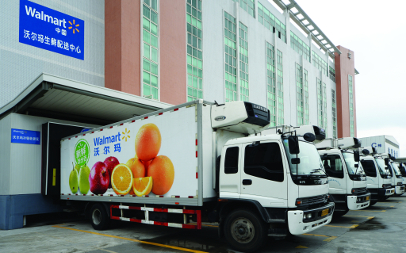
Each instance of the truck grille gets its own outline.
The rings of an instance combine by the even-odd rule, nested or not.
[[[402,186],[403,185],[402,182],[397,182],[397,183],[398,186]]]
[[[300,206],[307,205],[314,205],[322,203],[326,203],[328,200],[328,196],[326,193],[325,195],[321,195],[307,198],[303,198],[297,199],[297,204],[299,200],[301,202]]]
[[[353,192],[354,195],[359,195],[366,194],[368,192],[367,189],[368,188],[355,188]]]

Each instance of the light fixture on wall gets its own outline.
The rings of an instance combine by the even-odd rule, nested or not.
[[[348,52],[348,55],[347,55],[350,60],[352,55],[351,52]]]

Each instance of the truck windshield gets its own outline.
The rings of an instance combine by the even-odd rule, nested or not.
[[[323,166],[319,155],[316,148],[312,143],[308,143],[303,141],[299,141],[299,146],[300,152],[297,156],[290,154],[288,140],[284,139],[283,141],[289,162],[292,175],[305,175],[326,176],[323,170]],[[291,159],[296,157],[300,159],[300,164],[292,164]]]
[[[360,163],[354,161],[354,154],[349,152],[342,152],[347,168],[349,174],[351,175],[360,174],[364,174],[363,168],[362,167]],[[357,169],[356,165],[356,163],[359,167]]]
[[[385,161],[381,158],[375,158],[376,163],[377,163],[380,174],[383,178],[386,178],[389,174],[389,173],[385,168]]]
[[[402,177],[402,175],[399,168],[397,164],[393,163],[391,163],[393,170],[396,176],[396,177],[400,178],[398,177]]]

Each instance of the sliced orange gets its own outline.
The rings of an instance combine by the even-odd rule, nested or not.
[[[140,197],[144,195],[148,195],[151,191],[153,183],[152,177],[143,177],[139,178],[134,178],[133,181],[133,190],[135,194],[136,195]]]
[[[121,195],[125,195],[129,193],[132,188],[133,182],[133,177],[131,169],[125,164],[118,164],[113,170],[111,177],[111,183],[112,187],[116,194]]]

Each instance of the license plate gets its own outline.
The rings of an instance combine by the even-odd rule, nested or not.
[[[366,200],[369,200],[370,196],[366,196]]]
[[[321,214],[321,216],[325,216],[329,213],[329,209],[327,208],[328,209],[324,209]]]

